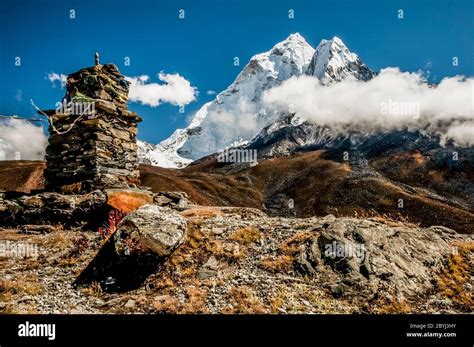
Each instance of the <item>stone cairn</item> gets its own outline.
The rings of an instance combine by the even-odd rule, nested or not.
[[[63,193],[86,193],[95,189],[136,187],[140,184],[137,157],[137,123],[143,120],[136,113],[129,111],[127,107],[129,83],[114,64],[100,65],[96,53],[96,65],[70,74],[67,79],[66,94],[61,104],[54,110],[43,111],[50,119],[49,131],[50,135],[46,153],[47,168],[45,170],[45,188],[50,191],[57,191]]]
[[[186,221],[176,210],[186,209],[189,203],[186,194],[178,192],[164,192],[152,193],[151,188],[140,186],[137,156],[137,123],[143,120],[135,113],[127,109],[129,83],[113,64],[100,65],[97,53],[95,66],[83,69],[68,76],[66,96],[55,110],[38,111],[49,118],[49,143],[46,150],[45,189],[28,193],[12,192],[0,192],[0,226],[20,227],[26,232],[41,233],[54,231],[57,224],[67,228],[100,231],[108,240],[75,282],[76,286],[91,280],[103,282],[102,275],[110,277],[110,271],[122,276],[117,285],[126,285],[130,277],[130,264],[139,267],[141,263],[148,270],[152,259],[155,270],[159,261],[173,252],[185,239]],[[118,227],[111,228],[111,218]],[[118,236],[111,237],[119,231]],[[130,255],[133,260],[128,261]]]

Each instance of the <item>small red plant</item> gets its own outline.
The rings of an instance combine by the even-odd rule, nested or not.
[[[127,214],[116,209],[112,209],[109,213],[108,219],[107,220],[102,227],[99,227],[98,232],[100,236],[104,239],[108,237],[108,236],[116,231],[117,227],[117,226],[120,222]]]

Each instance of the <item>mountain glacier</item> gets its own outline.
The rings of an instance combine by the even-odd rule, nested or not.
[[[153,165],[171,168],[183,168],[193,161],[233,145],[245,143],[257,136],[261,130],[279,122],[287,113],[266,110],[261,101],[262,93],[267,90],[280,84],[291,77],[305,74],[316,76],[323,85],[340,81],[350,75],[364,81],[373,77],[374,75],[355,53],[351,53],[338,36],[330,40],[322,40],[315,50],[300,34],[294,33],[267,52],[254,55],[229,87],[217,95],[214,100],[202,106],[186,129],[178,129],[167,139],[155,146],[139,140],[139,161]]]

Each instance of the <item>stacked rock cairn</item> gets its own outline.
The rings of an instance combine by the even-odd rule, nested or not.
[[[140,184],[137,157],[137,123],[143,120],[135,113],[127,110],[129,83],[114,64],[100,65],[96,54],[96,65],[71,74],[67,77],[66,94],[62,102],[54,110],[40,111],[49,117],[50,121],[49,131],[50,135],[46,152],[45,189],[65,193],[86,193],[96,189],[136,187]]]

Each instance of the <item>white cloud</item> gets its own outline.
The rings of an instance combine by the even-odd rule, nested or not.
[[[7,119],[0,122],[0,160],[12,160],[16,159],[27,160],[35,160],[44,158],[45,150],[47,143],[47,138],[42,127],[35,126],[31,122],[18,119]]]
[[[206,117],[206,125],[219,147],[223,143],[228,143],[236,141],[240,141],[240,136],[246,139],[255,135],[255,129],[261,129],[263,124],[259,124],[258,119],[255,115],[257,111],[257,106],[246,98],[241,97],[236,102],[233,108],[228,110],[224,109],[214,110],[209,111]]]
[[[454,140],[458,145],[463,146],[474,146],[474,122],[466,122],[462,123],[456,122],[455,124],[449,127],[443,137],[443,140],[450,139]]]
[[[448,134],[460,134],[463,123],[474,118],[473,98],[474,78],[465,78],[458,76],[444,79],[435,87],[428,85],[419,73],[400,72],[399,68],[387,68],[381,70],[380,74],[371,80],[364,82],[349,78],[341,82],[328,86],[322,86],[316,78],[309,76],[294,77],[284,82],[279,86],[265,92],[263,98],[263,102],[268,108],[283,111],[291,109],[300,117],[316,124],[330,127],[343,133],[348,128],[365,131],[389,130],[404,127],[415,128],[422,128],[443,122],[451,123],[458,120],[457,127]],[[474,133],[466,130],[462,135],[463,143],[468,143],[467,138],[473,139]]]
[[[215,95],[216,93],[216,91],[212,90],[207,90],[206,94],[209,95]]]
[[[131,82],[129,93],[129,101],[138,102],[152,107],[156,107],[163,103],[170,103],[174,105],[186,105],[196,100],[197,88],[192,86],[190,82],[178,74],[167,74],[160,72],[157,77],[164,83],[147,83],[150,78],[146,75],[135,77],[126,77],[127,80]]]
[[[60,84],[61,89],[65,89],[64,88],[66,85],[67,80],[67,76],[63,74],[59,74],[54,72],[52,72],[48,74],[47,77],[52,84],[53,87],[56,87],[56,82],[59,82]]]

